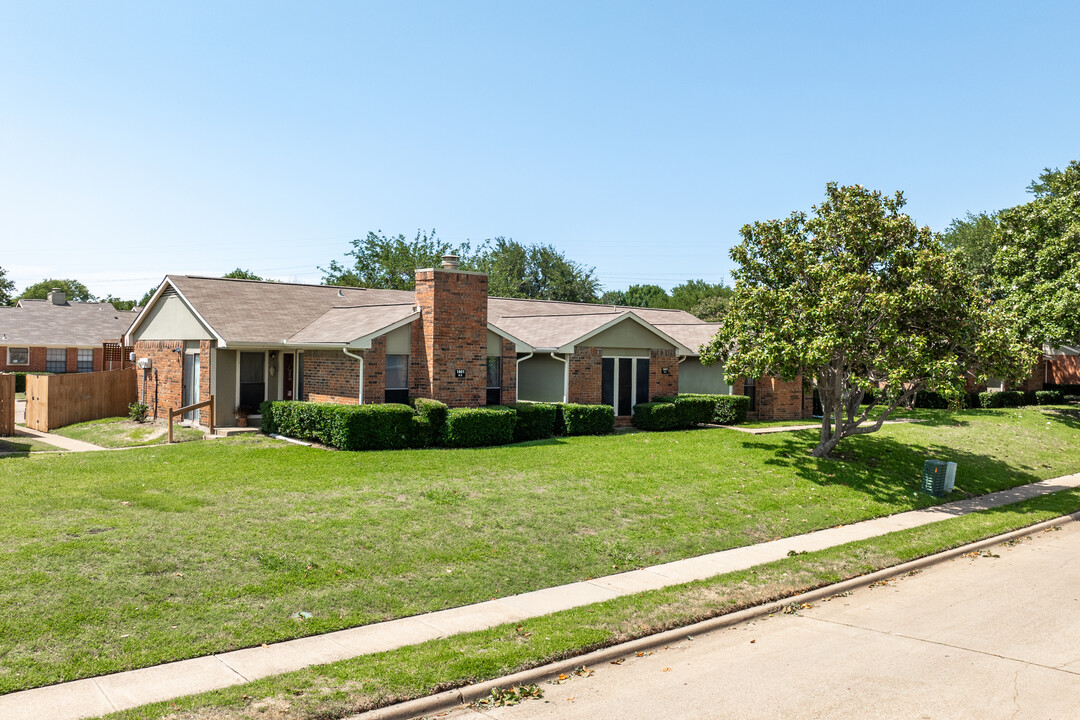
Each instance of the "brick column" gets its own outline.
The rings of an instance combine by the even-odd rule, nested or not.
[[[372,340],[372,345],[370,349],[363,351],[363,361],[364,385],[363,404],[381,403],[385,402],[385,378],[386,356],[385,348],[386,342],[385,336],[381,336]]]
[[[413,323],[411,370],[415,369],[414,387],[417,396],[437,399],[452,407],[479,407],[486,404],[487,312],[487,296],[488,280],[486,274],[458,270],[454,267],[416,270],[416,303],[421,313],[420,319]]]
[[[501,404],[510,404],[517,401],[516,393],[517,389],[517,358],[516,345],[509,340],[501,339]]]
[[[649,398],[645,400],[638,399],[640,403],[661,396],[672,396],[678,394],[678,374],[679,364],[673,350],[659,349],[650,349],[649,376]],[[668,374],[663,374],[666,367]]]
[[[572,403],[591,404],[600,404],[602,400],[602,349],[598,347],[578,347],[570,357],[569,374],[568,401]]]

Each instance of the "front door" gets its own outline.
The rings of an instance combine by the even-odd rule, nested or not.
[[[631,416],[633,406],[640,402],[648,402],[649,358],[613,357],[604,357],[602,361],[602,374],[601,403],[614,406],[616,416]]]
[[[192,405],[198,402],[200,391],[199,385],[200,365],[200,353],[189,353],[184,355],[182,383],[182,406]],[[199,410],[183,414],[184,419],[195,423],[199,421]]]
[[[288,353],[283,355],[282,360],[283,364],[282,375],[282,395],[284,400],[294,400],[294,354]]]

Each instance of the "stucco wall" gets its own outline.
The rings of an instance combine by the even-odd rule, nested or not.
[[[679,365],[679,393],[730,394],[730,387],[723,377],[723,366],[720,362],[710,366],[704,366],[698,358],[688,358]]]
[[[518,363],[518,399],[526,401],[543,402],[561,402],[563,398],[565,364],[548,356],[537,354],[525,361]]]

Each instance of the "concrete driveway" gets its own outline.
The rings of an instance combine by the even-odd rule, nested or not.
[[[455,710],[450,718],[693,718],[784,719],[861,718],[963,719],[972,718],[1080,718],[1080,523],[1071,523],[1009,547],[996,545],[975,557],[960,557],[890,583],[867,588],[804,609],[700,636],[643,656],[592,668],[594,676],[568,678],[563,684],[542,683],[546,697],[507,708]]]

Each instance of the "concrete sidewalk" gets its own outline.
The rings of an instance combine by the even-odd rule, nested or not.
[[[75,720],[226,687],[311,666],[389,650],[434,639],[523,620],[647,590],[699,580],[785,558],[789,553],[814,551],[911,528],[1080,486],[1079,473],[974,498],[683,560],[624,573],[417,616],[274,644],[61,684],[0,696],[0,718],[7,720]]]
[[[103,447],[83,441],[72,439],[49,433],[42,432],[25,427],[16,426],[14,435],[32,438],[70,452],[79,452],[102,451],[108,449]]]
[[[752,428],[735,425],[711,425],[707,427],[723,428],[754,435],[758,435],[807,430],[820,430],[821,426],[820,422],[813,424],[805,424],[781,426],[776,426]],[[900,424],[911,423],[924,422],[924,420],[918,419],[885,420],[882,425]]]
[[[1080,630],[1080,523],[1070,523],[936,563],[910,576],[903,576],[806,604],[795,613],[765,617],[704,632],[685,633],[646,653],[625,649],[611,661],[585,658],[591,673],[552,683],[559,673],[492,681],[504,687],[532,682],[544,689],[544,699],[510,707],[486,708],[460,707],[446,715],[450,720],[587,719],[602,717],[629,720],[731,718],[750,720],[843,720],[851,718],[929,718],[940,719],[1077,718],[1076,698],[1080,696],[1080,649],[1074,639]],[[353,719],[387,717],[391,713],[375,711]],[[424,711],[426,715],[445,715],[446,707]]]

